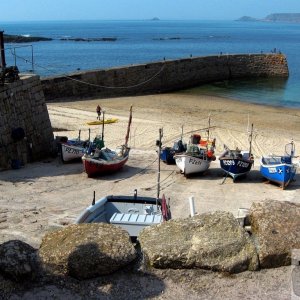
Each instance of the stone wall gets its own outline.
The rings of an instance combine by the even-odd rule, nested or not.
[[[13,167],[17,168],[26,163],[32,161],[47,157],[52,153],[53,141],[53,133],[40,80],[39,76],[27,75],[22,75],[19,80],[11,83],[5,83],[2,87],[0,84],[0,169],[5,169]]]
[[[148,94],[173,91],[197,86],[206,83],[222,80],[227,80],[241,78],[274,77],[288,77],[288,67],[286,57],[281,54],[275,54],[251,54],[208,56],[157,62],[103,70],[96,70],[76,73],[68,76],[49,77],[42,80],[42,84],[45,96],[47,101],[51,101],[71,97],[76,98],[97,97],[101,98]]]

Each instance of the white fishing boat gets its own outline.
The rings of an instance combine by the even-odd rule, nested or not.
[[[69,137],[57,137],[57,143],[58,153],[62,161],[62,162],[79,161],[81,160],[81,158],[87,150],[90,144],[90,140],[81,140],[80,137],[81,130],[79,130],[79,134],[78,138],[70,139],[67,138]]]
[[[210,164],[213,159],[207,155],[207,151],[198,147],[197,145],[193,145],[193,147],[190,145],[185,153],[176,154],[174,155],[175,161],[177,166],[185,176],[195,173],[202,173],[206,171],[210,166]]]
[[[92,205],[86,208],[78,218],[75,223],[79,224],[82,223],[107,223],[119,226],[126,230],[132,238],[137,237],[140,231],[147,226],[158,224],[171,218],[169,207],[164,196],[160,199],[149,197],[138,197],[135,190],[134,196],[114,196],[112,195],[103,197],[96,202],[94,199]]]
[[[209,118],[209,126],[207,130],[207,138],[202,140],[200,134],[193,134],[190,138],[189,144],[188,144],[186,152],[180,153],[176,153],[174,156],[175,161],[177,166],[180,170],[185,176],[196,173],[202,173],[206,171],[210,166],[212,160],[213,162],[216,158],[214,154],[215,144],[215,139],[210,139],[209,136],[210,122]]]

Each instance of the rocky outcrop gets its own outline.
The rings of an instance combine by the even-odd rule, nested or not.
[[[269,201],[253,203],[250,210],[250,219],[253,236],[257,245],[259,259],[261,268],[269,268],[287,265],[291,264],[291,251],[293,248],[298,249],[300,248],[300,204],[296,204],[291,202],[285,202],[269,200]]]
[[[40,37],[36,37],[20,35],[8,35],[4,34],[4,39],[6,43],[27,43],[32,42],[47,41],[51,41],[52,39],[53,38]]]
[[[259,21],[258,19],[248,16],[244,16],[240,18],[235,21],[250,22],[254,22]]]
[[[84,279],[93,278],[98,276],[112,273],[128,264],[135,259],[136,253],[133,245],[130,240],[129,234],[125,230],[113,225],[101,223],[95,223],[91,224],[77,224],[71,225],[63,229],[47,234],[43,239],[39,251],[40,260],[42,265],[47,272],[58,275],[69,275],[78,279]]]
[[[142,230],[138,238],[141,245],[141,249],[147,262],[152,266],[156,268],[200,268],[233,273],[241,272],[247,270],[256,270],[258,267],[258,260],[256,250],[248,235],[242,227],[240,227],[237,221],[232,214],[225,212],[213,212],[195,216],[192,218],[172,220],[163,223],[156,226],[149,227]]]
[[[21,241],[17,240],[11,240],[0,245],[0,273],[4,276],[16,281],[33,280],[38,271],[38,265],[36,257],[36,249],[25,243]]]

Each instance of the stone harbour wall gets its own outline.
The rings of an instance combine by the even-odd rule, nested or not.
[[[95,70],[75,73],[68,76],[47,77],[41,80],[46,100],[51,101],[63,100],[66,98],[79,98],[96,97],[100,98],[113,97],[129,96],[167,92],[198,86],[202,84],[217,81],[244,78],[273,77],[288,77],[289,74],[287,60],[283,54],[275,53],[268,54],[247,54],[225,55],[198,57],[192,57],[184,59],[170,60],[130,66],[100,70]]]
[[[53,150],[53,133],[43,91],[39,76],[31,75],[21,75],[20,80],[10,83],[5,83],[2,87],[0,84],[0,169],[17,168],[26,163],[44,158],[50,155]]]

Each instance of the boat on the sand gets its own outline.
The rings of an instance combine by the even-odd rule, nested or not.
[[[107,223],[119,226],[126,230],[132,238],[136,238],[141,230],[145,227],[158,224],[171,218],[170,209],[164,196],[160,199],[149,197],[145,197],[137,196],[136,190],[134,196],[125,196],[121,195],[117,196],[112,195],[103,197],[97,201],[93,201],[93,203],[83,211],[76,221],[77,224],[84,223]]]
[[[87,122],[87,125],[94,125],[109,124],[118,122],[118,118],[110,118],[103,120],[91,121]]]
[[[283,189],[285,189],[295,177],[297,169],[297,163],[293,163],[293,160],[295,152],[295,145],[293,141],[285,145],[285,151],[284,155],[277,155],[271,154],[273,155],[262,156],[260,160],[260,169],[261,175],[269,181],[276,183]]]
[[[79,161],[81,160],[81,158],[87,150],[90,145],[90,139],[85,140],[81,140],[80,136],[81,130],[79,130],[79,134],[78,138],[71,139],[67,139],[69,138],[65,136],[60,136],[56,137],[58,153],[62,161],[62,162]]]
[[[249,135],[249,139],[250,145],[249,150],[231,149],[224,145],[224,151],[219,157],[221,167],[226,174],[231,176],[234,182],[238,177],[244,176],[249,173],[254,163],[254,158],[251,152],[252,150],[252,141],[253,127],[253,123],[252,125],[251,131]]]
[[[215,144],[215,139],[211,140],[209,139],[205,139],[201,140],[201,135],[197,134],[192,135],[189,143],[185,152],[175,154],[174,157],[177,166],[180,170],[185,176],[189,176],[191,174],[198,173],[202,173],[206,171],[210,166],[211,162],[215,160],[216,158],[214,154]]]
[[[94,177],[99,175],[103,175],[115,172],[119,170],[124,166],[127,161],[129,157],[130,147],[128,147],[128,141],[132,119],[132,108],[131,106],[125,142],[123,145],[119,146],[114,150],[104,147],[104,142],[97,144],[91,149],[90,149],[82,156],[82,160],[84,167],[85,172],[87,173],[88,177]],[[103,140],[103,135],[104,127],[103,125],[102,134],[102,142]]]

